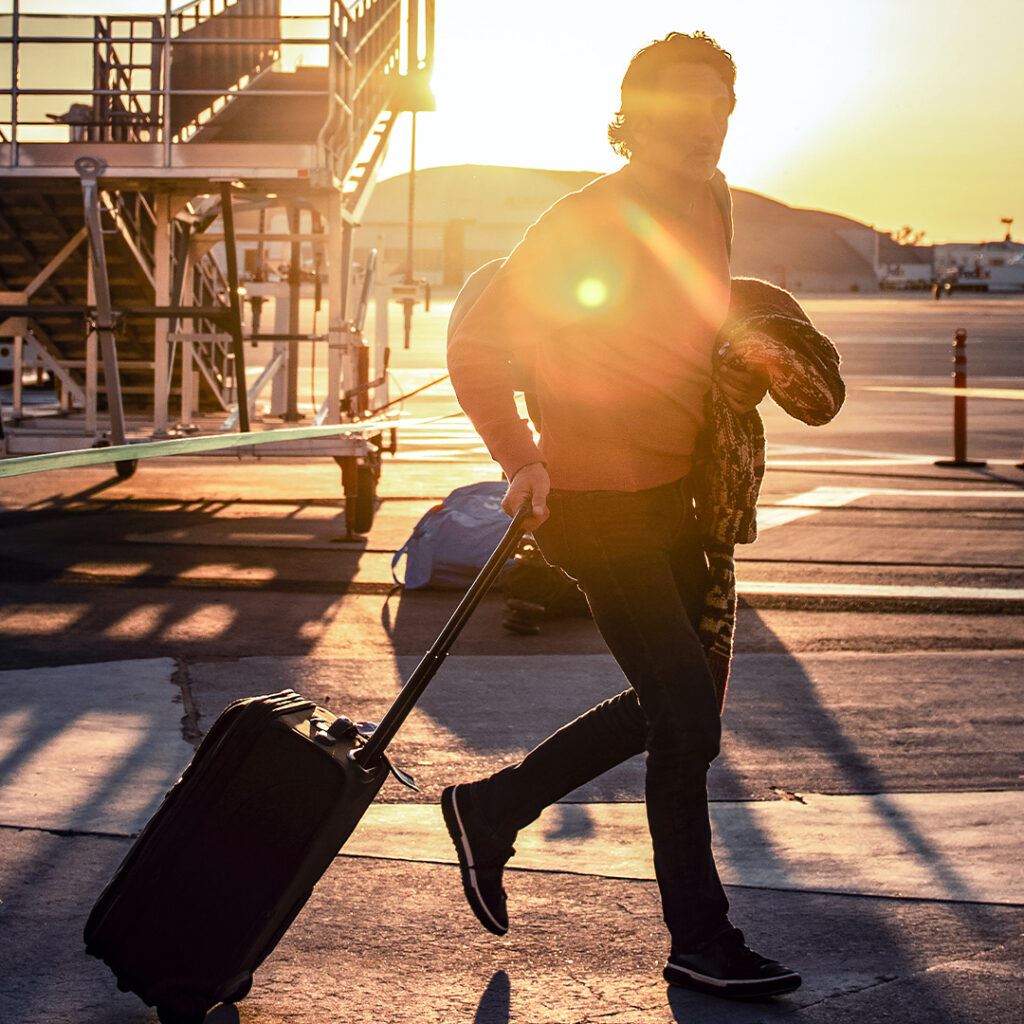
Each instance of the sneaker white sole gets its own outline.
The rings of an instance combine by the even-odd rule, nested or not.
[[[797,972],[790,972],[769,978],[751,979],[724,979],[704,974],[692,968],[688,968],[668,961],[664,974],[665,980],[672,984],[676,984],[717,995],[755,998],[759,996],[784,994],[796,990],[802,984],[802,978]]]
[[[480,890],[471,850],[459,810],[456,793],[457,787],[452,787],[449,802],[442,794],[442,811],[450,836],[455,844],[463,879],[465,894],[470,905],[481,924],[495,934],[501,936],[507,933],[507,926],[500,923],[489,910]],[[447,814],[450,807],[451,817]]]

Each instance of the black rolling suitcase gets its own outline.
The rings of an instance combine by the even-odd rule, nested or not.
[[[391,766],[384,751],[443,661],[456,637],[519,542],[525,509],[515,517],[505,536],[378,726],[357,726],[291,691],[234,702],[215,721],[180,780],[171,789],[99,897],[85,927],[86,950],[110,966],[121,989],[135,991],[165,1024],[198,1024],[215,1003],[240,1001],[249,991],[254,971],[275,947],[378,792],[391,770],[408,786],[412,779]]]

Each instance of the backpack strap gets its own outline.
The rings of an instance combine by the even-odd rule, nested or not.
[[[395,552],[391,561],[391,570],[394,582],[399,587],[404,587],[404,580],[398,578],[397,569],[399,563],[404,557],[407,558],[411,542],[407,541],[404,545]]]

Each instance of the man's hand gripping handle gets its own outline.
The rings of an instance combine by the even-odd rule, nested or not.
[[[511,481],[502,502],[502,507],[509,516],[514,517],[527,505],[529,509],[529,515],[521,521],[524,531],[531,531],[543,523],[549,516],[547,500],[550,489],[550,481],[547,469],[544,463],[536,462],[527,465],[518,470]]]

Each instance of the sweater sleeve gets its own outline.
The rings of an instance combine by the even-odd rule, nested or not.
[[[558,265],[558,232],[550,222],[551,211],[531,228],[457,326],[448,345],[448,368],[457,398],[490,452],[510,481],[522,466],[543,460],[528,422],[520,416],[513,393],[524,386],[517,376],[531,374],[539,341],[552,327],[552,312],[544,307],[542,283]]]

